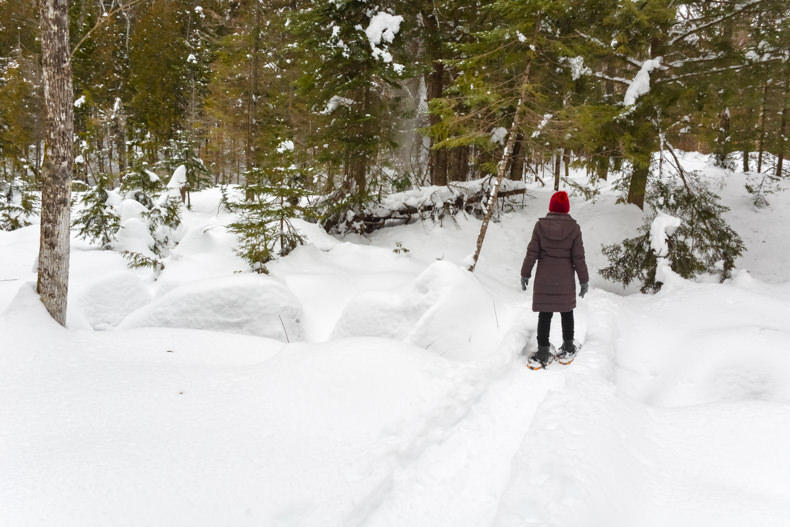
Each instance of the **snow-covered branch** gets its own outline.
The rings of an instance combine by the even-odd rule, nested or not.
[[[611,48],[604,43],[599,39],[593,36],[584,33],[580,31],[576,30],[576,34],[589,41],[590,42],[595,44],[601,48],[611,52]],[[643,63],[627,55],[620,53],[615,52],[614,55],[624,60],[634,66],[634,67],[641,68]]]
[[[751,0],[746,2],[732,11],[717,18],[711,20],[707,22],[696,25],[689,29],[678,34],[669,40],[669,45],[673,45],[691,35],[709,27],[714,26],[739,14],[751,7],[760,4],[762,0]]]

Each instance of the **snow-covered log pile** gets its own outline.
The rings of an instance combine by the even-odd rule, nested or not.
[[[481,218],[494,179],[490,177],[467,182],[456,182],[443,186],[429,186],[391,194],[358,210],[348,210],[343,214],[325,221],[324,228],[330,232],[347,232],[370,233],[381,228],[406,224],[417,219],[439,221],[462,212]],[[525,184],[519,181],[504,180],[499,191],[499,207],[508,198],[526,194]]]

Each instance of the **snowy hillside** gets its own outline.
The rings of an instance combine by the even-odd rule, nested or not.
[[[519,270],[534,222],[546,213],[551,190],[530,185],[523,210],[507,214],[490,227],[475,274],[468,273],[463,263],[474,249],[480,221],[463,217],[443,227],[421,222],[337,241],[312,224],[300,223],[309,242],[270,266],[270,276],[253,275],[233,252],[234,238],[224,229],[234,216],[219,209],[219,190],[195,194],[178,233],[179,240],[156,281],[149,270],[129,270],[120,255],[73,240],[68,329],[51,321],[34,293],[38,226],[0,234],[0,526],[216,526],[513,527],[790,526],[790,263],[790,191],[769,195],[770,207],[756,209],[744,189],[745,175],[709,167],[702,156],[686,155],[689,168],[704,169],[708,182],[731,208],[727,218],[748,247],[732,280],[688,282],[670,274],[660,294],[645,296],[602,279],[596,272],[607,264],[600,245],[632,236],[642,217],[637,207],[615,204],[616,193],[607,187],[594,203],[571,196],[571,213],[581,224],[591,273],[590,292],[576,310],[577,338],[585,344],[574,364],[535,372],[525,368],[522,350],[534,343],[537,315],[531,312],[531,292],[519,288]],[[559,317],[555,317],[552,340],[559,345]]]

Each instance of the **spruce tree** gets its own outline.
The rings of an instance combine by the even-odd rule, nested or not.
[[[212,182],[209,171],[202,159],[197,155],[197,143],[187,132],[179,131],[174,138],[169,141],[168,145],[164,150],[164,160],[157,165],[164,170],[171,173],[179,166],[184,166],[186,170],[186,180],[184,189],[187,208],[191,208],[191,193],[211,186]]]
[[[305,202],[308,192],[304,185],[312,176],[297,168],[292,162],[294,155],[292,142],[286,140],[282,143],[273,159],[278,159],[280,163],[270,162],[268,168],[256,168],[246,174],[245,200],[233,204],[234,210],[239,210],[239,220],[229,225],[229,230],[237,235],[239,244],[236,252],[248,262],[253,271],[260,273],[269,273],[265,264],[278,256],[285,256],[303,242],[304,238],[291,221],[296,218],[309,218],[313,214]]]
[[[26,178],[20,177],[8,179],[0,179],[0,230],[15,230],[32,224],[28,218],[38,212],[39,204],[39,198],[32,185]]]
[[[338,175],[341,180],[336,201],[343,201],[354,195],[350,202],[359,201],[372,187],[370,179],[378,174],[386,153],[395,146],[395,130],[392,126],[398,114],[398,89],[404,66],[396,62],[392,51],[401,44],[399,33],[402,16],[395,13],[387,3],[368,0],[351,0],[340,2],[332,0],[319,0],[304,7],[298,21],[297,34],[302,52],[297,66],[304,72],[298,83],[300,93],[313,113],[314,132],[310,134],[308,147],[315,151],[315,159],[331,179]]]
[[[96,185],[80,197],[81,209],[75,216],[72,227],[77,229],[77,236],[97,244],[103,249],[111,249],[120,227],[120,217],[112,205],[108,191],[108,184],[111,180],[109,176],[99,175],[96,179]]]
[[[685,172],[681,166],[679,174],[672,178],[654,178],[646,199],[653,212],[646,216],[638,236],[627,239],[618,244],[611,244],[603,247],[603,252],[611,264],[599,271],[603,277],[627,286],[633,281],[639,281],[643,293],[659,292],[662,285],[656,277],[659,258],[665,258],[673,271],[683,278],[692,279],[703,273],[717,274],[721,282],[731,277],[735,262],[745,249],[742,239],[723,219],[723,214],[729,209],[719,203],[719,198],[699,181],[698,175]],[[679,219],[681,224],[667,237],[667,254],[656,254],[651,225],[660,212]]]

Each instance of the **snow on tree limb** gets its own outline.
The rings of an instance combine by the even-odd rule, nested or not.
[[[763,0],[750,0],[732,10],[732,11],[715,19],[709,21],[695,26],[677,35],[669,40],[669,45],[673,45],[679,41],[682,40],[690,35],[729,19],[741,13],[751,7],[760,4]]]
[[[650,74],[653,70],[661,67],[662,57],[645,61],[641,66],[640,70],[631,82],[625,94],[623,104],[627,107],[633,105],[639,97],[650,91]]]

